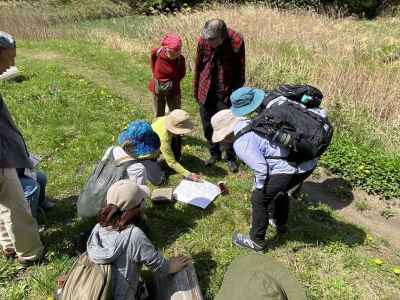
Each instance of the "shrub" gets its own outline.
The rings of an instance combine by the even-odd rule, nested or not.
[[[350,138],[337,133],[326,155],[321,158],[322,164],[336,174],[341,175],[355,185],[360,187],[369,193],[380,194],[387,198],[400,198],[400,178],[398,171],[400,168],[400,158],[394,154],[386,153],[381,149],[375,147],[375,151],[371,151],[371,147],[368,145],[356,143]]]
[[[280,8],[310,8],[317,11],[332,11],[332,9],[347,14],[352,14],[352,13],[369,18],[373,18],[377,15],[380,2],[376,0],[266,0],[262,1],[234,0],[228,2],[242,4],[242,3],[255,2],[269,4],[272,6]],[[176,9],[180,9],[184,4],[193,5],[208,2],[219,2],[217,1],[184,0],[149,0],[145,1],[129,0],[122,0],[122,2],[126,2],[139,11],[149,11],[154,8],[161,10],[168,8],[171,10]],[[218,1],[222,3],[227,1]]]

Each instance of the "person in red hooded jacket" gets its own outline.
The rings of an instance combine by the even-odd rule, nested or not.
[[[165,116],[166,103],[170,111],[181,108],[181,93],[180,82],[184,77],[186,73],[186,65],[184,56],[181,54],[182,42],[180,37],[174,34],[168,33],[162,39],[160,48],[152,48],[150,60],[152,71],[152,78],[149,84],[149,91],[153,93],[153,108],[155,117]]]

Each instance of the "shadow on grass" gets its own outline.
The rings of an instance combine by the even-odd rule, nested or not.
[[[211,283],[210,279],[212,276],[213,271],[215,270],[217,266],[217,262],[216,261],[212,259],[211,252],[209,251],[203,251],[192,255],[192,260],[193,260],[196,271],[197,276],[199,281],[199,285],[201,289],[203,296],[205,296],[205,292],[209,290],[210,284]]]
[[[205,140],[202,140],[196,137],[192,136],[186,136],[184,139],[184,143],[191,146],[199,146],[207,149],[207,144]]]
[[[198,157],[190,154],[183,154],[182,159],[182,164],[185,165],[190,165],[190,171],[201,174],[207,177],[211,177],[215,176],[216,177],[227,176],[228,172],[224,169],[216,165],[209,166],[205,166],[204,161]]]
[[[355,225],[338,220],[334,217],[332,211],[325,207],[318,204],[311,204],[300,201],[296,201],[292,203],[289,221],[289,234],[283,239],[278,240],[272,243],[271,248],[277,247],[284,243],[287,240],[303,242],[309,247],[311,245],[324,245],[334,243],[338,243],[350,246],[362,245],[364,243],[366,236],[366,232]],[[300,249],[292,249],[296,251]]]
[[[205,210],[189,205],[179,207],[171,206],[153,206],[146,209],[147,220],[146,233],[159,249],[166,248],[176,241],[180,236],[191,231],[195,227],[197,220],[204,218],[213,213],[215,207],[212,202]]]
[[[78,248],[82,245],[79,244],[79,234],[92,228],[96,223],[95,219],[82,220],[77,217],[75,204],[77,200],[78,196],[71,196],[66,198],[56,200],[57,205],[51,210],[47,212],[45,216],[39,219],[39,224],[45,226],[45,230],[41,235],[43,242],[47,248],[48,252],[52,252],[63,255],[76,256]]]
[[[350,183],[344,179],[340,178],[329,178],[320,183],[316,182],[305,182],[303,185],[302,190],[306,195],[305,199],[309,202],[316,203],[322,203],[326,204],[334,210],[338,210],[342,209],[351,204],[354,199],[352,188]]]

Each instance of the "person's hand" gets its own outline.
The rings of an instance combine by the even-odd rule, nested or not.
[[[202,182],[203,180],[201,175],[195,173],[191,173],[187,178],[190,180],[197,182]]]
[[[181,255],[180,256],[174,257],[169,260],[169,269],[168,273],[172,274],[175,273],[179,272],[181,270],[187,265],[189,264],[191,260],[190,257],[189,257]]]

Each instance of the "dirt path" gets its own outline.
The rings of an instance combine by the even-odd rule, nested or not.
[[[319,174],[315,175],[304,184],[303,189],[306,195],[305,200],[313,202],[321,202],[326,204],[334,209],[347,221],[365,228],[369,232],[388,241],[391,246],[400,250],[400,207],[393,206],[388,209],[387,202],[381,200],[377,197],[369,195],[362,191],[356,189],[352,189],[346,181],[331,174],[325,170],[320,169]],[[18,57],[24,59],[33,59],[55,61],[63,65],[66,69],[72,73],[77,74],[98,85],[103,86],[111,90],[117,95],[134,103],[139,105],[147,111],[151,111],[150,103],[148,94],[144,95],[130,86],[116,79],[106,72],[96,68],[86,66],[75,58],[67,57],[59,53],[48,51],[38,52],[23,48],[18,50]],[[388,219],[381,215],[383,211],[395,214]]]
[[[81,76],[99,86],[104,87],[112,91],[115,95],[139,105],[144,109],[150,111],[151,109],[149,98],[150,96],[147,92],[145,95],[128,85],[116,79],[111,75],[103,70],[96,68],[87,66],[83,63],[78,60],[80,59],[64,56],[63,54],[50,51],[43,51],[39,52],[24,48],[18,48],[18,59],[34,59],[54,62],[55,61],[61,64],[70,72]]]
[[[305,200],[313,202],[321,202],[326,204],[337,211],[337,213],[347,221],[362,227],[372,234],[384,239],[393,247],[400,250],[400,208],[396,201],[385,201],[375,196],[368,195],[366,192],[356,189],[352,189],[346,181],[331,174],[322,168],[318,174],[305,182],[302,189],[305,193]],[[388,218],[384,217],[385,213]]]

